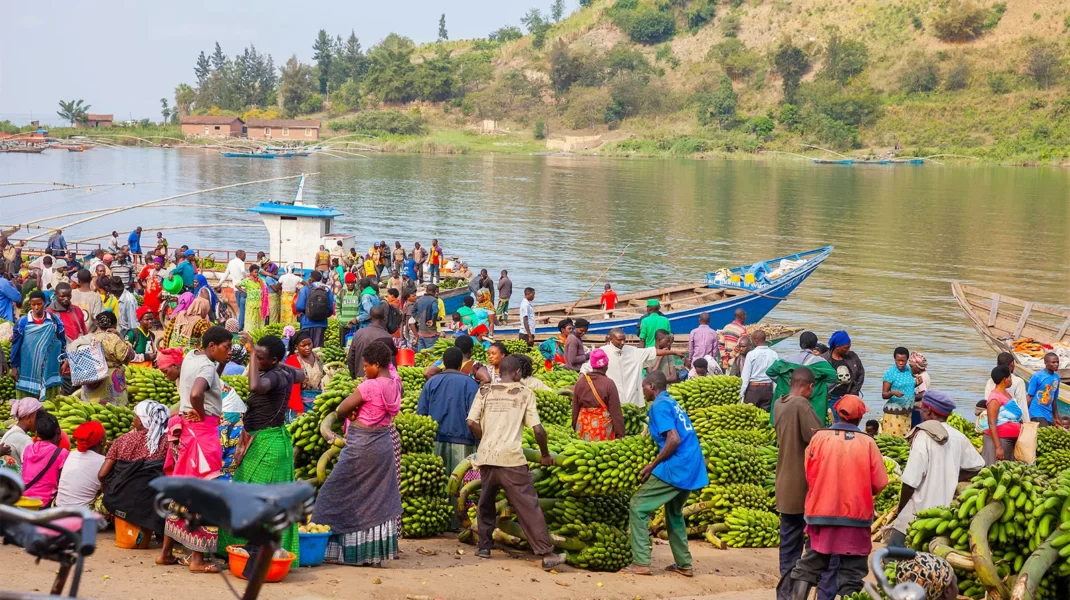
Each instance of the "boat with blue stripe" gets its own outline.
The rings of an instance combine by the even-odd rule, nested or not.
[[[699,315],[710,313],[710,326],[718,330],[731,322],[737,309],[745,309],[749,322],[757,322],[767,315],[821,265],[830,256],[833,246],[820,248],[710,273],[702,281],[619,295],[612,319],[605,319],[598,297],[580,302],[536,306],[536,335],[557,334],[557,322],[565,318],[585,318],[591,323],[587,333],[593,340],[615,328],[622,328],[627,335],[637,335],[640,320],[645,314],[648,299],[660,301],[662,313],[669,319],[673,334],[685,334],[698,326]],[[495,327],[495,337],[518,336],[519,311],[515,309],[509,313],[509,326]]]
[[[223,157],[232,158],[257,158],[272,159],[281,156],[275,153],[259,152],[227,152],[225,151],[220,153]]]

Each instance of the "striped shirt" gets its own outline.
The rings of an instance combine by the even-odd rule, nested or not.
[[[355,289],[351,291],[344,289],[338,297],[336,311],[339,317],[340,323],[347,324],[356,319],[359,313],[360,307],[360,303],[359,290]]]

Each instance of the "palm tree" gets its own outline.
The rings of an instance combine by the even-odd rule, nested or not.
[[[161,106],[161,114],[163,119],[161,124],[166,125],[171,118],[172,113],[172,109],[169,108],[169,104],[167,98],[160,98]]]
[[[190,107],[194,102],[196,94],[195,90],[188,84],[183,83],[176,86],[174,91],[175,109],[179,117],[189,116],[190,111]]]
[[[80,99],[76,101],[73,100],[68,102],[63,101],[59,101],[60,109],[57,113],[64,120],[69,121],[72,127],[77,123],[86,121],[88,110],[92,107],[89,105],[85,105],[83,100]]]

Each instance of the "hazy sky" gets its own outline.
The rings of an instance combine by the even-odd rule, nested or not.
[[[160,118],[160,97],[173,101],[173,88],[180,82],[194,83],[193,65],[200,50],[210,54],[217,39],[228,56],[234,56],[251,43],[262,53],[270,53],[278,66],[294,53],[303,61],[311,63],[312,45],[319,29],[346,37],[354,29],[365,50],[394,31],[419,43],[436,40],[439,16],[445,12],[450,39],[482,37],[504,24],[519,25],[519,19],[533,5],[547,11],[552,0],[490,0],[296,1],[263,0],[256,2],[189,0],[182,2],[159,2],[139,0],[17,0],[3,3],[6,22],[0,40],[0,120],[8,119],[20,124],[36,119],[59,125],[58,100],[84,99],[94,113],[113,113],[116,119]],[[576,7],[576,0],[566,0],[570,11]]]

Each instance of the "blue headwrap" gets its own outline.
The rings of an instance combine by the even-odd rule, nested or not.
[[[194,278],[194,297],[198,296],[202,288],[206,288],[208,290],[211,309],[213,311],[215,310],[218,298],[214,290],[208,284],[206,277],[202,274],[197,274]]]
[[[835,332],[830,336],[828,344],[830,349],[837,347],[851,344],[851,340],[847,332],[843,330],[840,330]]]
[[[943,416],[949,416],[955,411],[955,404],[950,395],[936,390],[929,390],[923,395],[922,403],[927,406],[932,410]]]

